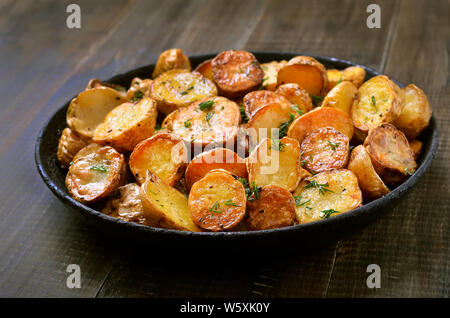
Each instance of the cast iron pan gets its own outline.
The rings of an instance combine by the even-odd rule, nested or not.
[[[68,100],[49,120],[39,133],[35,148],[35,161],[39,172],[43,180],[49,188],[66,207],[80,217],[96,231],[106,233],[129,243],[144,243],[153,249],[159,247],[175,249],[180,251],[190,247],[190,251],[214,250],[227,253],[233,250],[248,251],[268,251],[285,247],[291,250],[300,249],[309,249],[314,247],[323,246],[354,232],[377,219],[385,212],[392,210],[412,187],[416,185],[429,166],[436,152],[438,137],[437,126],[434,115],[431,119],[429,127],[421,134],[420,139],[423,143],[423,150],[419,162],[419,167],[413,176],[386,195],[359,208],[349,212],[326,219],[310,223],[277,229],[247,232],[221,232],[217,233],[207,232],[194,233],[160,228],[156,228],[123,221],[103,214],[74,200],[69,196],[65,186],[65,178],[66,172],[57,163],[56,156],[58,141],[62,131],[66,126],[66,112],[70,102]],[[134,77],[150,78],[155,65],[148,65],[113,77],[105,81],[128,87]],[[274,60],[287,60],[302,53],[254,52],[256,58],[261,62],[268,62]],[[358,64],[336,58],[313,56],[328,68],[341,69]],[[213,58],[216,54],[192,56],[190,60],[193,67],[208,59]],[[367,67],[359,65],[366,70],[366,80],[381,73]],[[396,81],[400,87],[405,86]]]

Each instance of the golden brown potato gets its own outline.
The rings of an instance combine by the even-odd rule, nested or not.
[[[313,103],[311,98],[306,90],[302,88],[296,83],[288,83],[281,85],[277,88],[275,92],[280,95],[286,98],[290,103],[294,105],[294,109],[301,115],[305,113],[310,111],[313,107]]]
[[[372,78],[367,81],[359,88],[357,97],[351,108],[351,116],[355,127],[358,132],[357,136],[360,139],[366,135],[370,129],[378,126],[383,123],[392,123],[396,117],[400,114],[403,108],[403,98],[400,90],[396,84],[390,80],[387,76],[380,75]]]
[[[154,80],[151,89],[151,96],[157,103],[159,111],[167,115],[173,111],[187,106],[196,101],[203,99],[203,98],[217,95],[217,89],[214,83],[209,80],[198,73],[190,72],[186,70],[175,69],[164,73]]]
[[[70,195],[76,200],[83,203],[92,203],[109,195],[125,182],[126,163],[123,156],[111,147],[107,146],[103,147],[96,144],[90,144],[79,151],[73,159],[73,164],[70,166],[65,182]]]
[[[193,184],[189,196],[189,206],[192,218],[195,224],[204,229],[212,231],[221,231],[230,229],[238,225],[245,215],[246,209],[246,196],[245,189],[241,182],[235,179],[229,172],[219,169],[215,169],[206,174],[203,178]]]
[[[244,95],[260,86],[264,77],[264,72],[256,58],[252,53],[245,51],[228,50],[218,54],[211,62],[214,80],[218,87],[221,95],[231,98],[236,98]]]
[[[273,140],[266,138],[253,150],[247,160],[248,179],[250,184],[254,182],[256,186],[263,186],[271,184],[277,185],[291,191],[295,189],[302,178],[310,174],[301,167],[300,160],[300,147],[297,141],[287,137],[285,137],[280,140]]]
[[[335,86],[333,89],[331,89],[325,97],[321,105],[323,107],[331,107],[339,109],[343,111],[350,116],[351,107],[358,92],[357,87],[351,82],[347,81],[343,81]]]
[[[301,165],[310,172],[315,173],[336,169],[344,168],[347,164],[349,153],[349,139],[344,135],[333,128],[329,127],[323,127],[325,128],[320,128],[306,135],[301,145]]]
[[[329,91],[338,84],[343,81],[349,81],[353,83],[358,89],[364,81],[366,74],[365,70],[363,68],[356,66],[352,66],[342,70],[331,69],[327,70],[328,84],[327,92]]]
[[[71,102],[68,109],[66,119],[69,128],[75,133],[81,137],[88,140],[92,138],[95,130],[104,120],[107,114],[113,109],[123,103],[130,101],[117,91],[107,87],[100,87],[83,91],[75,98]]]
[[[432,114],[432,110],[430,106],[427,98],[424,92],[414,84],[410,84],[402,89],[404,97],[405,104],[401,112],[394,120],[394,125],[404,133],[410,140],[415,138],[428,126]]]
[[[342,213],[358,208],[362,205],[362,194],[358,184],[358,179],[352,171],[344,169],[338,169],[319,173],[303,180],[295,191],[294,196],[296,203],[297,222],[301,223],[305,223],[327,218]]]
[[[213,74],[212,71],[212,67],[211,63],[212,59],[208,59],[197,66],[193,72],[199,73],[200,74],[211,81],[214,82]]]
[[[423,143],[420,141],[416,139],[415,140],[409,141],[410,147],[412,148],[414,156],[414,158],[417,162],[419,160],[423,146]]]
[[[294,225],[296,222],[296,210],[295,201],[291,193],[284,188],[274,185],[269,185],[262,187],[258,194],[258,199],[254,195],[248,200],[247,205],[248,217],[246,220],[250,230],[263,230],[284,227]]]
[[[321,96],[325,94],[325,90],[327,87],[328,80],[326,70],[322,64],[312,57],[306,56],[297,56],[288,61],[288,63],[279,70],[277,80],[278,86],[287,83],[297,83],[302,88],[306,90],[310,95]]]
[[[210,171],[214,169],[222,169],[227,171],[240,178],[247,178],[247,172],[245,160],[240,157],[233,151],[225,148],[216,148],[202,153],[193,158],[186,169],[185,177],[187,188],[190,189],[195,182],[201,179]]]
[[[63,131],[61,136],[59,140],[57,152],[57,159],[63,168],[67,168],[78,151],[87,146],[89,142],[85,140],[77,135],[69,128],[65,128]]]
[[[263,81],[261,85],[262,88],[268,90],[273,91],[276,89],[277,85],[277,81],[278,71],[288,62],[284,60],[279,62],[278,61],[274,61],[267,63],[265,63],[261,64],[261,67],[264,72],[264,76]]]
[[[126,93],[126,97],[132,101],[136,102],[145,97],[150,97],[151,91],[151,86],[153,82],[151,79],[141,79],[137,77],[135,77],[132,81],[130,87]]]
[[[147,172],[147,176],[144,183],[142,185],[140,191],[144,214],[148,225],[185,231],[191,231],[196,232],[201,231],[192,221],[189,209],[187,198],[179,191],[163,182],[155,175],[148,171]]]
[[[93,135],[93,141],[101,145],[110,145],[119,151],[126,152],[131,152],[139,142],[148,138],[153,134],[156,125],[157,113],[156,104],[151,98],[142,98],[137,104],[129,103],[123,103],[112,110],[106,117],[103,123],[96,128]]]
[[[143,213],[143,209],[140,194],[140,187],[134,183],[130,183],[126,185],[121,187],[120,187],[112,194],[110,199],[102,209],[101,212],[107,215],[121,219],[125,221],[138,223],[141,224],[145,224],[145,217]]]
[[[120,85],[103,82],[96,78],[92,79],[91,79],[86,87],[86,90],[94,88],[99,88],[104,87],[111,88],[117,91],[122,95],[125,97],[127,92],[126,88]]]
[[[286,98],[272,91],[266,90],[259,90],[248,93],[244,96],[243,101],[243,106],[246,114],[248,118],[252,118],[255,112],[259,109],[267,105],[272,104],[278,104],[294,115],[296,117],[300,116],[299,108],[295,108]]]
[[[170,49],[163,52],[159,56],[154,70],[152,76],[153,78],[157,78],[161,74],[170,70],[177,69],[184,69],[190,72],[191,66],[189,59],[180,49],[174,48],[175,49]]]
[[[395,185],[403,181],[415,172],[417,165],[414,159],[414,154],[405,135],[391,124],[383,124],[375,128],[371,129],[364,143],[364,145],[371,159],[376,172],[379,174],[383,181],[390,185]]]
[[[221,146],[227,143],[234,143],[239,129],[240,117],[240,110],[238,105],[232,101],[224,97],[217,96],[201,100],[194,103],[185,108],[181,109],[175,113],[168,116],[169,118],[164,121],[163,126],[182,138],[185,142],[190,143],[199,148],[206,146],[211,143]]]
[[[188,160],[187,150],[183,141],[175,135],[168,133],[159,133],[139,143],[134,149],[129,160],[129,167],[134,176],[139,183],[143,183],[149,170],[168,185],[173,186],[181,179],[185,170]]]
[[[294,138],[301,144],[306,135],[311,132],[323,127],[331,127],[344,134],[350,141],[353,135],[353,123],[350,117],[345,113],[339,109],[328,107],[319,107],[298,118],[291,124],[287,133],[288,137]]]

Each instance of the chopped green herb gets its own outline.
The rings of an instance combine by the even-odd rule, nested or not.
[[[343,78],[342,75],[336,85],[340,84],[342,82]]]
[[[300,109],[298,105],[294,104],[295,105],[291,106],[291,110],[292,109],[297,112],[300,116],[304,114],[304,111]]]
[[[349,152],[350,152],[356,147],[354,146],[350,146],[349,148]]]
[[[316,183],[318,182],[314,180],[305,186],[304,185],[304,189],[315,188],[316,188],[320,191],[318,192],[323,195],[324,194],[327,192],[335,193],[332,190],[328,189],[329,185],[328,182],[323,184]]]
[[[338,147],[339,147],[340,143],[335,143],[329,140],[328,141],[328,142],[330,146],[334,153],[334,150],[335,152]]]
[[[98,164],[100,165],[94,165],[90,167],[90,170],[92,170],[104,173],[105,172],[107,172],[107,170],[105,166],[102,164]]]
[[[134,96],[131,100],[134,102],[138,101],[144,97],[144,93],[141,91],[139,90],[135,92]]]
[[[240,205],[233,203],[231,199],[227,200],[224,202],[225,205],[230,206],[240,207],[242,205]]]
[[[162,129],[162,127],[158,124],[156,124],[155,127],[155,129],[153,130],[158,131]]]
[[[310,200],[306,200],[306,201],[302,203],[301,200],[302,200],[302,196],[300,193],[298,196],[294,196],[295,202],[297,207],[303,206],[304,205],[310,202],[312,201]]]
[[[407,168],[405,168],[405,173],[411,176],[414,174],[414,171],[409,171],[409,169]]]
[[[220,206],[219,202],[216,201],[213,205],[209,210],[211,212],[217,213],[221,213],[223,212]]]
[[[322,210],[321,213],[324,214],[320,217],[323,219],[328,218],[333,214],[338,213],[340,212],[332,209],[327,209],[329,210]]]
[[[271,149],[276,150],[282,152],[283,152],[283,150],[286,146],[286,144],[277,139],[273,139],[272,142],[271,146],[268,148]]]
[[[308,162],[306,160],[302,160],[301,162],[301,166],[304,167]]]
[[[210,122],[209,122],[212,117],[214,113],[214,111],[207,113],[206,116],[206,120],[208,124],[209,126],[210,124]]]
[[[251,187],[248,182],[245,178],[238,178],[238,182],[239,181],[243,184],[246,194],[248,202],[249,201],[251,201],[255,198],[251,198],[252,194],[257,200],[259,197],[260,187],[257,187],[253,181]]]
[[[243,105],[239,105],[241,118],[241,123],[247,123],[249,119],[246,114]]]
[[[203,102],[202,101],[199,105],[200,110],[204,110],[209,109],[214,105],[214,100],[208,100],[210,101]]]
[[[375,110],[376,112],[378,109],[376,103],[375,97],[372,95],[371,98],[371,103]]]
[[[191,127],[191,122],[189,121],[193,118],[191,118],[185,121],[184,122],[184,127],[188,128]]]
[[[311,95],[314,107],[315,107],[319,106],[321,102],[322,102],[324,98],[323,96]]]
[[[191,90],[195,87],[191,86],[189,87],[184,91],[180,92],[180,95],[186,95],[189,93],[187,92]]]
[[[287,135],[287,131],[290,125],[294,120],[295,118],[293,114],[289,114],[290,117],[289,120],[283,123],[279,126],[279,138],[277,139],[281,139]]]

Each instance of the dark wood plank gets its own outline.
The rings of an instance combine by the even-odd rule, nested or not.
[[[450,177],[448,168],[450,145],[447,137],[450,132],[450,112],[448,106],[450,99],[448,80],[448,49],[446,45],[448,38],[448,1],[402,1],[398,19],[398,26],[394,35],[384,72],[404,83],[414,83],[423,89],[427,94],[437,120],[440,132],[439,150],[429,170],[418,185],[394,211],[363,231],[340,243],[335,266],[328,293],[329,297],[448,297],[450,293],[448,265],[450,260],[449,214],[450,206],[448,181]],[[381,289],[366,288],[366,269],[369,264],[378,264],[381,268]]]

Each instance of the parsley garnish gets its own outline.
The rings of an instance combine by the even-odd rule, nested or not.
[[[333,193],[335,192],[329,189],[328,190],[329,185],[328,182],[323,184],[316,183],[318,182],[314,180],[310,182],[310,183],[305,186],[304,185],[304,189],[314,188],[318,188],[320,194],[325,194],[326,192],[330,192]]]
[[[289,114],[290,117],[289,120],[283,123],[279,126],[279,138],[277,139],[281,139],[287,135],[287,131],[290,125],[293,121],[295,118],[293,114]]]
[[[322,101],[323,101],[324,97],[322,96],[311,95],[314,107],[315,107],[319,106]]]
[[[335,152],[338,147],[339,147],[340,143],[335,143],[329,140],[328,141],[328,142],[330,146],[334,153],[334,150]]]
[[[328,218],[333,214],[338,213],[340,212],[333,209],[329,209],[327,210],[323,210],[320,212],[324,214],[320,217],[323,219]]]
[[[102,164],[98,164],[100,165],[94,165],[90,167],[90,170],[92,170],[104,173],[105,172],[107,172],[107,170],[105,166]]]
[[[202,101],[199,105],[200,110],[204,110],[209,109],[214,105],[214,101],[212,100],[208,100],[210,101],[203,102]]]

